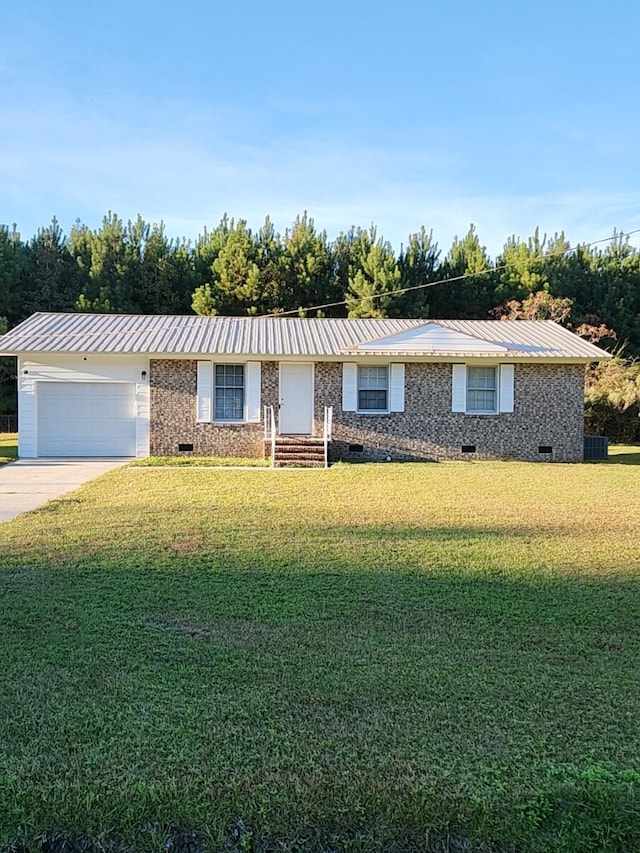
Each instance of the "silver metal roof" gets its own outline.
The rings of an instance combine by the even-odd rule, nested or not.
[[[523,358],[564,358],[588,361],[609,357],[607,353],[551,321],[517,321],[513,322],[458,320],[367,319],[191,316],[60,313],[36,313],[0,338],[0,355],[17,355],[27,353],[82,353],[192,355],[299,356],[336,356],[348,354],[427,356],[488,355]]]

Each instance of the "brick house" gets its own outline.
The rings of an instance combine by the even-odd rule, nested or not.
[[[19,454],[23,457],[58,456],[136,456],[189,454],[219,456],[262,456],[274,446],[281,458],[304,458],[326,443],[329,459],[404,460],[505,459],[575,462],[583,459],[583,365],[610,356],[551,321],[473,321],[111,315],[37,313],[0,338],[0,355],[18,356]]]

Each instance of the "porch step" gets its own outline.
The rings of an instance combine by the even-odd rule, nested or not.
[[[276,437],[276,447],[282,447],[294,445],[296,446],[315,447],[324,448],[323,439],[314,437],[306,436],[285,435]]]
[[[325,462],[324,453],[324,443],[322,439],[305,436],[280,436],[276,439],[274,463],[276,467],[324,467]]]

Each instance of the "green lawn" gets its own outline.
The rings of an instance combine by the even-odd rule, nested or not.
[[[5,464],[16,459],[17,457],[17,445],[18,443],[17,434],[5,433],[0,433],[0,465]]]
[[[130,464],[137,467],[253,467],[269,467],[270,459],[252,457],[248,458],[240,457],[207,457],[188,455],[190,456],[151,456],[139,459]]]
[[[611,445],[609,448],[609,457],[607,461],[610,464],[627,464],[640,465],[640,444],[626,445]]]
[[[63,829],[69,837],[155,850],[239,850],[628,851],[640,849],[640,467],[623,464],[448,463],[416,465],[341,465],[313,472],[124,467],[37,511],[0,527],[0,845]]]

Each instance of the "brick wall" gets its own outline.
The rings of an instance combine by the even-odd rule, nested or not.
[[[193,455],[214,456],[262,457],[264,453],[263,424],[259,423],[217,424],[213,423],[198,423],[196,419],[196,360],[151,359],[150,368],[150,455],[179,455],[178,444],[193,444]],[[261,372],[261,395],[262,405],[277,403],[278,385],[278,371],[276,362],[263,362]]]
[[[524,364],[515,366],[514,412],[494,415],[471,415],[451,412],[451,364],[405,364],[405,412],[382,415],[364,415],[342,411],[342,365],[338,363],[316,364],[316,433],[321,434],[324,405],[334,405],[332,459],[415,459],[419,460],[492,459],[551,460],[569,462],[581,461],[583,457],[583,367],[579,365],[548,365]],[[540,454],[540,445],[552,447],[552,454]],[[362,445],[363,452],[350,452],[349,445]],[[475,453],[462,453],[462,446],[475,446]]]
[[[362,415],[352,412],[342,412],[342,363],[326,362],[315,365],[315,394],[314,435],[322,436],[324,406],[334,406],[332,458],[381,460],[389,456],[393,459],[439,460],[456,459],[496,459],[549,460],[569,462],[581,461],[583,453],[583,366],[576,365],[515,364],[515,412],[485,416],[451,412],[451,364],[405,364],[405,412],[385,415]],[[196,360],[151,360],[150,373],[151,397],[151,455],[173,455],[178,453],[178,443],[193,444],[195,455],[238,456],[264,456],[263,424],[234,424],[196,423]],[[263,362],[261,375],[262,405],[278,405],[278,366],[276,362]],[[552,447],[552,454],[539,454],[540,445]],[[476,447],[475,453],[462,453],[462,445]],[[362,452],[349,451],[349,445],[362,445]]]

